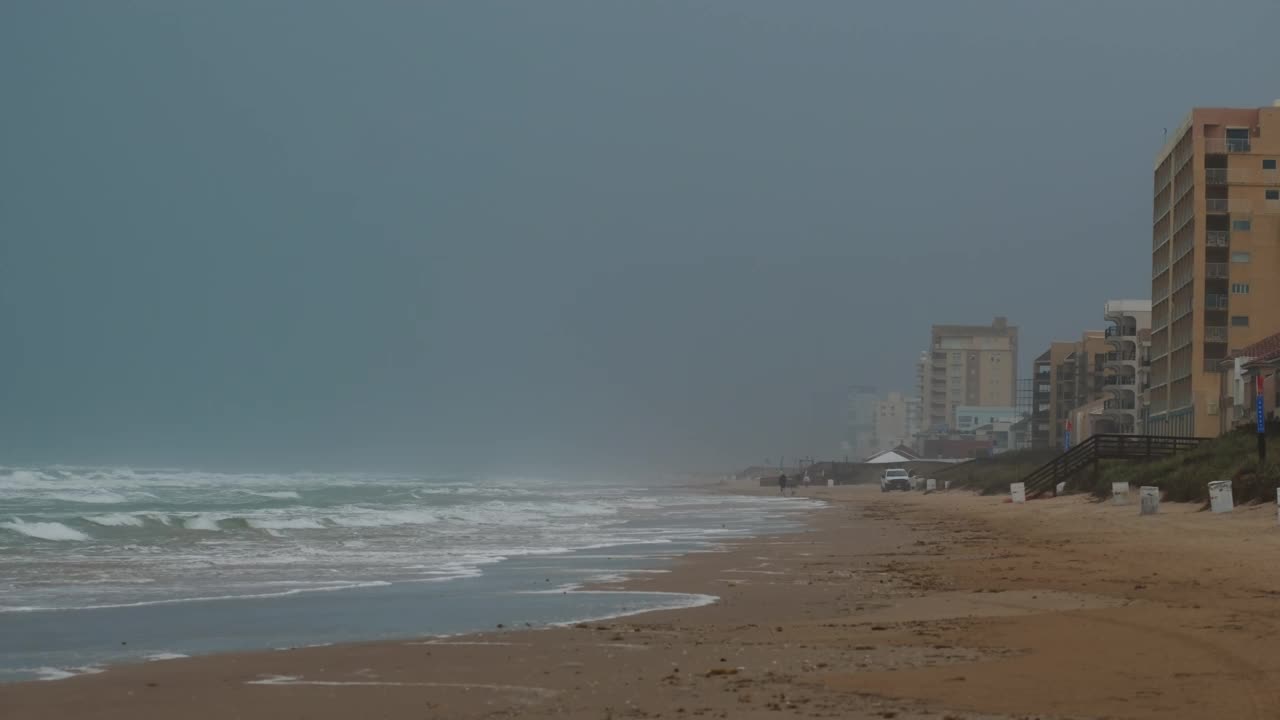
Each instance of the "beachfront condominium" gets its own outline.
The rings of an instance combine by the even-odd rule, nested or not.
[[[1105,371],[1104,388],[1108,396],[1101,411],[1110,422],[1112,431],[1129,434],[1145,431],[1145,391],[1148,386],[1151,316],[1151,301],[1142,299],[1107,301],[1104,306],[1104,318],[1112,324],[1105,332],[1106,341],[1111,347],[1104,361]]]
[[[891,392],[877,401],[874,441],[876,453],[891,450],[901,445],[910,445],[910,438],[908,431],[908,400],[901,393]]]
[[[1031,439],[1032,445],[1039,448],[1064,447],[1067,441],[1072,412],[1079,407],[1102,399],[1105,393],[1107,360],[1112,348],[1105,331],[1086,331],[1078,341],[1056,341],[1033,362],[1033,376],[1035,381]]]
[[[880,400],[875,386],[855,385],[848,388],[846,410],[846,435],[843,445],[844,454],[855,461],[859,461],[876,453],[876,419]]]
[[[923,356],[920,364],[921,394],[926,432],[947,432],[957,428],[956,409],[961,406],[985,406],[1008,407],[1014,405],[1016,393],[1018,328],[1008,324],[1005,317],[996,317],[991,325],[934,325],[926,364]]]
[[[1164,435],[1211,436],[1219,432],[1217,364],[1232,352],[1280,330],[1280,284],[1273,282],[1280,265],[1280,189],[1280,101],[1278,106],[1246,109],[1194,108],[1157,156],[1154,170],[1151,361],[1147,433]]]

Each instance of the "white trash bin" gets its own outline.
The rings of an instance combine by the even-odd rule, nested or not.
[[[1065,492],[1066,482],[1065,481],[1057,483],[1056,488],[1056,495],[1063,495]]]
[[[1227,480],[1208,482],[1210,502],[1212,512],[1217,513],[1230,513],[1233,509],[1232,481]]]
[[[936,479],[932,478],[928,478],[925,482],[925,490],[931,492],[936,491],[937,487],[937,483]]]
[[[1013,504],[1014,503],[1020,504],[1025,503],[1025,484],[1021,482],[1010,484],[1010,490]]]
[[[951,488],[952,480],[944,480],[944,490],[948,490]],[[1280,498],[1280,489],[1278,489],[1277,493]]]
[[[1130,488],[1128,482],[1113,482],[1112,490],[1113,496],[1113,503],[1117,505],[1126,505],[1129,500],[1129,492]]]
[[[1140,515],[1153,515],[1158,513],[1160,499],[1159,488],[1154,486],[1142,486],[1140,489]]]

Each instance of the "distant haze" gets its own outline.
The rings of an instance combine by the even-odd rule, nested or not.
[[[1101,326],[1105,299],[1149,295],[1151,170],[1154,153],[1192,105],[1265,105],[1278,96],[1280,2],[1211,3],[1184,0],[904,2],[729,0],[718,2],[4,2],[0,8],[0,462],[104,462],[242,467],[411,469],[652,468],[713,470],[800,454],[834,456],[840,443],[844,387],[854,383],[908,391],[932,322],[988,323],[997,314],[1020,326],[1023,363],[1051,341]]]

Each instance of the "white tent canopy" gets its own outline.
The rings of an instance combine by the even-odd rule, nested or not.
[[[911,462],[918,458],[908,457],[891,450],[876,454],[863,461],[866,464],[901,464]]]

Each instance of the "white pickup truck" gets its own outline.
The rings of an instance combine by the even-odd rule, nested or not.
[[[887,469],[882,472],[880,480],[880,484],[882,492],[888,492],[891,490],[897,490],[910,491],[912,487],[911,477],[905,469]]]

